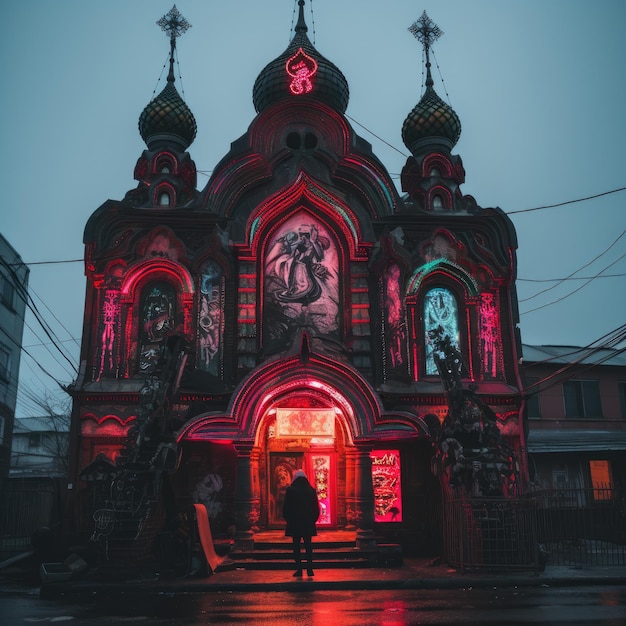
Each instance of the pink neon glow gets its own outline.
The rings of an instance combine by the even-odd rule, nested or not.
[[[319,455],[317,454],[312,456],[311,461],[313,468],[314,487],[317,493],[320,506],[320,516],[318,520],[318,525],[329,525],[332,521],[332,505],[330,496],[331,482],[331,457],[328,455]]]
[[[499,330],[500,322],[496,299],[493,294],[487,293],[481,294],[480,309],[480,336],[483,366],[483,373],[488,376],[495,378],[498,373],[498,358]]]
[[[372,479],[374,491],[375,515],[374,522],[402,522],[402,503],[401,484],[400,455],[398,450],[373,450],[370,455],[372,463]]]
[[[289,89],[295,95],[301,95],[311,92],[313,88],[313,84],[311,79],[317,71],[318,65],[316,61],[304,52],[302,48],[299,48],[295,55],[289,58],[286,64],[287,74],[293,78],[289,85]]]

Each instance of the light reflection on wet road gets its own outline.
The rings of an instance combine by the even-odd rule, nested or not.
[[[66,602],[41,600],[33,596],[0,596],[0,621],[5,626],[41,623],[67,623],[78,626],[87,625],[143,623],[158,626],[220,624],[224,626],[246,624],[281,626],[302,625],[319,626],[326,625],[357,626],[377,625],[394,626],[438,624],[510,624],[552,624],[614,626],[626,626],[626,585],[617,587],[579,587],[555,588],[431,590],[274,592],[264,593],[220,592],[163,594],[152,596],[89,600],[74,604]]]

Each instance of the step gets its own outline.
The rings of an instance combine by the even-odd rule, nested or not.
[[[265,560],[251,559],[241,559],[236,557],[228,560],[218,567],[216,571],[225,571],[237,569],[250,570],[262,570],[266,571],[275,570],[290,570],[295,568],[295,562],[292,555],[290,558]],[[376,561],[365,558],[341,559],[319,559],[314,553],[313,558],[313,565],[314,569],[345,569],[366,568],[375,567]],[[306,567],[306,558],[302,562]]]

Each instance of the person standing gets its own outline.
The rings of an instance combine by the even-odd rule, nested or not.
[[[314,572],[312,568],[312,537],[317,535],[316,524],[320,513],[320,509],[316,491],[309,482],[303,470],[296,470],[291,484],[286,490],[283,508],[283,517],[287,523],[285,532],[286,536],[292,537],[294,558],[296,565],[296,570],[293,577],[302,577],[301,541],[304,545],[307,562],[307,576],[313,576]]]

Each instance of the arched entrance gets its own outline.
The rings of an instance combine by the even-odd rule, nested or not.
[[[318,525],[322,530],[348,526],[347,503],[353,494],[346,480],[346,457],[355,449],[349,438],[341,407],[323,394],[305,389],[288,394],[269,407],[262,419],[257,432],[256,443],[258,450],[260,501],[258,526],[271,529],[284,527],[282,508],[285,491],[297,469],[303,469],[318,493],[321,511]]]
[[[235,392],[226,413],[200,415],[186,424],[179,434],[179,441],[191,444],[206,442],[223,442],[234,451],[232,514],[238,545],[249,544],[258,530],[282,527],[282,496],[296,469],[303,468],[318,491],[322,511],[321,528],[356,529],[357,544],[365,546],[374,541],[375,515],[380,522],[383,493],[375,503],[373,475],[376,479],[379,493],[391,471],[395,471],[394,484],[401,485],[400,456],[413,456],[408,446],[427,434],[427,427],[413,414],[385,412],[378,396],[369,383],[351,366],[322,352],[313,352],[305,338],[299,353],[267,361],[248,375]],[[391,512],[388,519],[395,524],[403,521],[401,516]],[[383,466],[390,459],[396,459],[395,469]],[[373,471],[373,458],[379,465]]]

